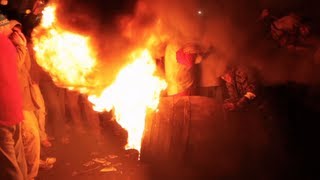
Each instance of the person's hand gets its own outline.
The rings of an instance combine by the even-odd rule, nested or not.
[[[236,105],[233,103],[229,102],[225,102],[223,105],[223,108],[228,111],[234,111],[236,109]]]
[[[21,31],[13,31],[13,32],[10,37],[10,38],[12,42],[15,46],[24,46],[24,48],[27,44],[27,41],[25,37]]]
[[[34,4],[32,12],[34,15],[38,15],[41,14],[44,9],[46,5],[45,1],[43,0],[37,0]]]
[[[270,16],[270,12],[269,9],[263,9],[260,15],[260,19],[263,19],[269,16]]]

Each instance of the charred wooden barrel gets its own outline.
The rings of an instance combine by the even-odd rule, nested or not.
[[[237,176],[244,173],[244,177],[251,176],[254,172],[257,178],[262,174],[270,175],[270,171],[266,170],[268,165],[271,170],[275,166],[271,159],[280,164],[279,157],[283,157],[280,153],[279,149],[272,149],[270,144],[276,144],[275,140],[281,137],[275,135],[276,139],[271,140],[265,125],[266,120],[260,117],[260,113],[255,111],[249,112],[244,112],[224,113],[221,103],[212,98],[193,96],[187,96],[183,97],[162,97],[159,104],[159,111],[149,114],[147,117],[140,158],[142,162],[146,162],[154,166],[162,168],[167,168],[187,166],[194,170],[199,170],[205,173],[209,172],[215,176]],[[271,145],[274,147],[279,147],[279,145]]]
[[[152,164],[163,165],[174,164],[178,165],[187,164],[194,166],[201,167],[202,169],[213,166],[221,168],[228,168],[230,159],[231,158],[229,154],[230,148],[228,145],[230,141],[230,135],[227,129],[228,125],[224,117],[224,114],[221,103],[211,98],[195,96],[186,96],[182,97],[165,97],[161,99],[158,107],[159,111],[148,115],[144,135],[141,152],[141,160]]]

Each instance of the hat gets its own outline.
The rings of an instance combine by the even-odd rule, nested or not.
[[[3,26],[5,26],[9,24],[10,23],[8,19],[2,14],[0,14],[0,27]]]
[[[21,26],[22,26],[21,23],[16,20],[10,20],[9,23],[9,25],[11,29],[18,25]]]
[[[21,23],[16,20],[8,20],[5,15],[1,14],[0,15],[0,27],[3,26],[9,25],[9,26],[11,29],[16,26],[18,25],[22,26]]]
[[[9,36],[12,32],[13,28],[18,25],[20,25],[20,28],[22,28],[20,23],[18,21],[14,20],[10,20],[10,21],[2,14],[0,14],[0,33],[2,34],[6,34],[4,35]]]

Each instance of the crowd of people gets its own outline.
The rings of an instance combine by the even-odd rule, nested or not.
[[[66,89],[57,87],[53,82],[50,76],[37,65],[34,55],[30,33],[34,24],[27,24],[25,28],[16,15],[17,19],[10,18],[12,15],[8,7],[7,9],[8,1],[1,1],[0,26],[1,48],[1,95],[0,136],[0,145],[1,179],[33,179],[37,177],[39,170],[48,170],[52,168],[56,161],[56,157],[46,157],[45,149],[53,147],[52,141],[59,141],[63,144],[70,143],[71,123],[77,133],[84,134],[88,128],[84,123],[87,122],[94,131],[92,131],[99,139],[99,114],[93,111],[86,97],[82,96],[78,92],[67,91]],[[29,10],[30,15],[38,19],[45,4],[34,3]]]
[[[33,179],[37,176],[39,169],[47,170],[52,168],[56,161],[56,157],[46,157],[41,153],[43,148],[51,148],[53,140],[66,144],[70,142],[70,135],[74,129],[78,134],[85,134],[89,124],[98,139],[99,135],[99,114],[94,112],[85,96],[81,96],[79,93],[60,88],[55,85],[49,75],[44,72],[36,63],[34,53],[32,48],[32,44],[25,36],[22,31],[22,24],[15,20],[8,20],[4,14],[0,14],[0,20],[1,48],[5,54],[2,55],[1,76],[3,79],[1,86],[1,106],[1,145],[0,147],[2,151],[0,160],[3,169],[5,173],[1,173],[1,177],[5,179],[10,179],[10,177],[17,179]]]

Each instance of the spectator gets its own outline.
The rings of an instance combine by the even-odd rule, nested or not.
[[[254,177],[254,179],[260,179],[261,174],[266,168],[270,168],[267,157],[270,150],[270,139],[268,127],[267,123],[271,123],[266,113],[266,105],[264,101],[258,77],[253,70],[247,67],[238,65],[233,65],[228,67],[226,72],[222,77],[226,91],[225,96],[224,109],[227,111],[226,115],[228,123],[229,133],[228,133],[233,141],[230,148],[238,150],[232,155],[238,167],[241,167],[241,172],[238,172],[244,177]]]
[[[12,28],[12,33],[10,36],[11,40],[16,47],[18,54],[18,63],[20,86],[22,88],[23,102],[23,110],[24,120],[22,124],[22,134],[25,153],[28,169],[28,178],[33,179],[37,176],[39,167],[40,157],[40,145],[39,128],[38,121],[34,112],[40,107],[33,99],[31,91],[32,82],[29,71],[31,66],[30,58],[28,52],[27,46],[27,42],[25,37],[21,31],[21,24],[15,20],[11,20],[12,25],[11,30]]]
[[[38,120],[40,135],[41,145],[44,147],[51,147],[52,145],[50,141],[49,140],[46,130],[46,109],[44,99],[41,91],[39,85],[39,81],[40,75],[39,70],[40,68],[35,59],[34,52],[30,49],[32,49],[32,44],[28,42],[28,48],[30,51],[31,65],[30,74],[33,81],[33,83],[31,87],[32,89],[32,94],[34,98],[34,99],[39,106],[39,108],[35,111]]]
[[[40,136],[39,129],[38,120],[34,112],[39,108],[39,104],[37,104],[36,97],[34,97],[35,93],[32,93],[33,89],[32,88],[33,82],[31,78],[29,70],[31,65],[30,58],[27,47],[27,41],[22,31],[22,27],[20,23],[16,20],[12,20],[8,23],[3,25],[2,30],[6,36],[8,36],[13,44],[16,48],[17,54],[18,56],[16,60],[18,63],[18,76],[20,83],[20,87],[22,91],[23,99],[22,103],[23,113],[24,120],[22,124],[22,141],[24,146],[25,158],[27,165],[27,175],[28,179],[33,179],[37,176],[39,168],[40,160]],[[5,18],[5,22],[9,20]]]
[[[229,111],[233,111],[242,109],[247,107],[250,103],[252,101],[256,98],[256,94],[257,89],[255,80],[253,76],[249,76],[248,69],[248,68],[237,66],[231,66],[233,67],[229,67],[225,74],[221,76],[222,80],[225,82],[225,86],[227,91],[227,97],[224,104],[224,108]]]
[[[166,48],[165,53],[165,73],[166,79],[168,83],[167,93],[169,96],[174,95],[179,95],[177,96],[184,95],[196,95],[196,84],[197,86],[196,78],[197,80],[196,73],[196,69],[195,64],[199,64],[203,58],[204,52],[201,47],[195,43],[187,43],[180,40],[173,41],[169,42]]]
[[[22,141],[21,132],[21,122],[23,121],[22,106],[22,97],[20,91],[18,78],[17,63],[16,59],[17,55],[15,48],[8,38],[6,33],[5,35],[2,27],[9,24],[9,22],[4,16],[0,14],[0,47],[1,51],[0,60],[0,82],[1,86],[0,91],[0,107],[1,111],[0,116],[0,162],[1,166],[0,171],[0,179],[26,179],[27,175],[27,169]]]

